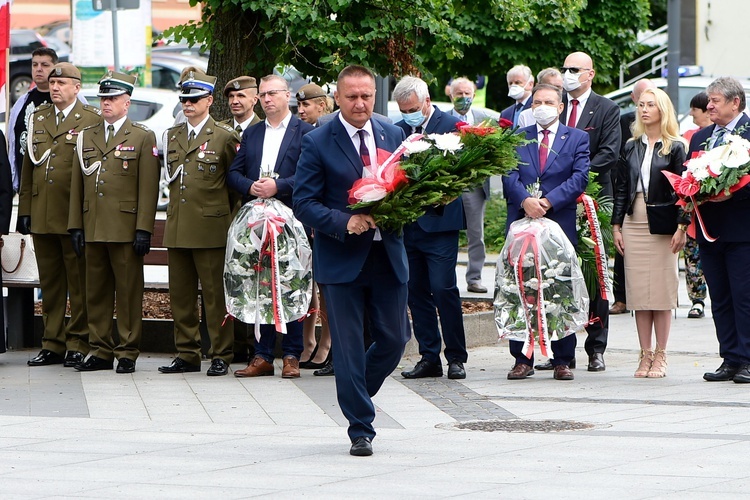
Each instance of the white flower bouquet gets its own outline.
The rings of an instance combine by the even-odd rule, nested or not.
[[[589,296],[574,248],[558,224],[547,218],[524,218],[512,223],[497,263],[494,306],[496,326],[500,337],[524,342],[523,352],[529,359],[532,355],[535,342],[538,338],[542,355],[549,356],[549,342],[561,339],[586,325],[588,321]]]
[[[224,272],[225,297],[228,314],[244,322],[252,324],[274,324],[277,331],[286,333],[286,323],[307,316],[312,292],[312,280],[311,249],[303,225],[293,217],[292,210],[274,198],[252,200],[241,207],[228,232]],[[260,329],[256,328],[256,339]]]

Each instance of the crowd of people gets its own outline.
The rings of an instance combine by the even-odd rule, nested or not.
[[[400,234],[379,228],[367,209],[349,209],[348,191],[357,179],[373,175],[380,150],[392,152],[410,135],[454,132],[459,121],[478,124],[488,117],[471,106],[477,85],[464,77],[451,80],[449,90],[454,108],[444,112],[431,102],[426,81],[412,75],[400,79],[392,93],[403,118],[396,123],[374,113],[375,75],[366,67],[351,65],[339,74],[333,103],[323,88],[311,83],[298,90],[299,116],[291,114],[289,84],[280,76],[237,76],[222,87],[233,117],[220,123],[209,115],[218,78],[187,67],[180,80],[181,115],[163,137],[163,165],[170,192],[163,240],[169,256],[169,288],[177,356],[159,372],[169,374],[201,371],[200,294],[210,342],[208,376],[227,376],[232,361],[248,363],[235,377],[273,376],[276,328],[263,324],[253,349],[245,331],[226,319],[223,274],[227,230],[238,207],[251,200],[272,197],[287,205],[306,227],[313,247],[313,274],[321,294],[314,292],[310,319],[288,323],[281,347],[282,378],[299,378],[301,369],[316,369],[315,376],[335,375],[339,405],[348,420],[352,455],[372,455],[375,410],[371,399],[399,363],[413,328],[421,359],[401,376],[407,379],[443,376],[444,357],[449,379],[465,379],[468,356],[456,273],[459,231],[466,228],[469,238],[468,291],[484,292],[480,271],[484,263],[483,221],[488,185],[482,185],[444,206],[430,208]],[[720,145],[728,131],[750,137],[743,86],[731,78],[719,78],[691,102],[698,130],[689,141],[679,136],[675,111],[667,95],[645,79],[632,95],[637,111],[622,120],[616,104],[591,90],[596,71],[590,55],[573,51],[559,68],[545,68],[535,77],[526,65],[513,66],[506,75],[513,104],[500,113],[529,140],[518,148],[520,167],[503,179],[509,225],[517,219],[546,217],[558,223],[571,243],[576,244],[576,204],[594,172],[603,194],[615,200],[612,218],[615,248],[624,259],[614,282],[624,284],[623,310],[634,310],[641,356],[634,377],[664,378],[671,314],[677,303],[677,255],[685,246],[692,317],[702,317],[708,283],[723,364],[704,379],[750,382],[750,312],[742,281],[748,272],[747,235],[729,221],[750,209],[744,189],[704,208],[704,219],[717,240],[686,237],[689,214],[675,207],[676,195],[661,171],[681,173],[686,158],[704,148]],[[13,107],[9,155],[0,147],[1,232],[8,233],[12,192],[19,191],[17,231],[33,237],[38,263],[44,325],[41,351],[28,361],[29,367],[60,364],[83,372],[116,369],[117,374],[135,372],[142,332],[143,258],[150,251],[161,167],[154,133],[127,116],[137,77],[110,71],[99,80],[100,110],[80,100],[81,73],[73,64],[59,63],[53,50],[42,47],[32,54],[35,87]],[[576,334],[551,342],[553,357],[539,364],[522,352],[518,341],[509,342],[514,361],[508,380],[523,380],[539,370],[552,370],[554,380],[574,380]],[[585,348],[588,372],[604,372],[610,309],[598,282],[591,296]],[[667,228],[655,229],[649,206],[657,204],[669,212]],[[117,309],[117,343],[112,337],[114,305]],[[318,312],[324,320],[319,339],[315,327]],[[253,110],[258,102],[266,117],[262,121]],[[537,181],[537,195],[526,188]]]

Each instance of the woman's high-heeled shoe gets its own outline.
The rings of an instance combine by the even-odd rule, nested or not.
[[[332,355],[332,353],[330,349],[324,361],[319,363],[316,363],[312,361],[309,361],[306,366],[306,368],[311,369],[321,369],[325,367],[331,359]],[[314,355],[311,359],[311,360],[314,359]]]
[[[662,378],[666,376],[667,363],[666,354],[665,350],[657,346],[654,353],[654,359],[650,369],[647,374],[648,378]]]
[[[309,369],[313,367],[309,366],[309,365],[315,357],[319,347],[319,343],[318,345],[317,342],[311,354],[309,359],[306,361],[300,361],[299,364],[299,368],[304,369]]]
[[[634,374],[634,378],[646,378],[651,368],[652,364],[654,360],[654,351],[649,349],[650,350],[644,350],[642,349],[640,353],[639,365],[637,369]]]

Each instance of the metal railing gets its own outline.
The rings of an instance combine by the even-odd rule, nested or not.
[[[631,84],[640,79],[655,74],[660,77],[660,71],[667,66],[668,45],[666,41],[647,53],[627,63],[621,65],[619,79],[620,88]],[[631,68],[649,59],[651,63],[650,69],[644,71],[637,75],[631,77],[626,80],[626,75],[628,75]],[[638,42],[644,45],[650,40],[667,33],[668,25],[664,25],[645,37]]]

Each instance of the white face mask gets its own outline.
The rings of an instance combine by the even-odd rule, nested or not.
[[[580,73],[574,74],[567,70],[563,75],[563,87],[566,92],[574,91],[580,87],[581,83],[579,80]]]
[[[510,99],[518,100],[522,98],[525,92],[525,88],[519,85],[511,85],[509,88],[508,97],[512,98]]]
[[[538,124],[544,127],[554,122],[559,116],[558,112],[558,108],[551,106],[541,105],[533,109],[532,113],[534,118]]]

